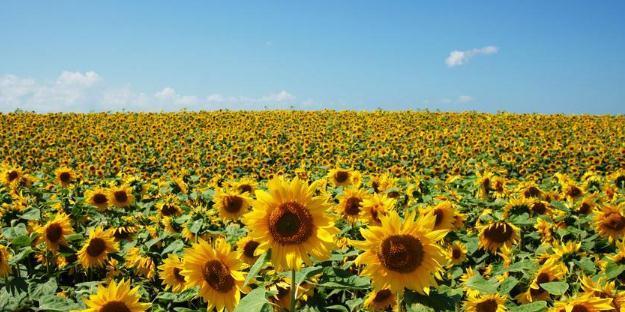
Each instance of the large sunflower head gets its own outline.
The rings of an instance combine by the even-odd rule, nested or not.
[[[43,226],[38,228],[39,240],[41,242],[45,242],[49,250],[53,251],[57,251],[60,245],[66,245],[65,236],[74,233],[69,216],[64,213],[58,213],[53,219],[49,221]]]
[[[361,177],[360,172],[349,169],[336,168],[329,171],[327,176],[332,185],[337,186],[335,187],[342,186],[348,186],[353,185],[357,187],[361,182]]]
[[[4,277],[8,276],[9,270],[10,269],[9,265],[10,255],[6,247],[5,246],[0,244],[0,277]]]
[[[181,273],[183,269],[183,261],[176,254],[170,254],[164,261],[163,259],[163,264],[158,267],[159,271],[159,276],[165,285],[165,289],[170,289],[174,292],[179,292],[185,289],[185,278]]]
[[[85,198],[87,203],[95,207],[99,210],[104,210],[108,207],[110,202],[109,200],[108,191],[102,188],[93,188],[95,189],[85,191]]]
[[[132,188],[127,185],[120,185],[122,186],[113,187],[109,190],[108,194],[109,194],[109,202],[117,207],[122,208],[130,206],[134,201],[134,196],[132,193]]]
[[[139,302],[140,298],[139,289],[138,287],[132,288],[129,281],[121,280],[119,283],[115,281],[111,281],[107,287],[99,286],[96,293],[91,295],[88,299],[84,299],[84,303],[88,307],[81,312],[142,312],[147,310],[152,304]]]
[[[362,205],[364,200],[368,195],[365,191],[357,188],[346,188],[341,195],[336,198],[340,201],[335,207],[335,211],[349,222],[354,222],[361,218],[363,209]]]
[[[299,269],[303,263],[311,264],[310,255],[320,260],[328,257],[334,244],[335,235],[339,233],[333,222],[326,212],[330,206],[326,195],[316,195],[317,184],[309,185],[298,178],[288,181],[281,177],[277,177],[268,182],[268,191],[256,191],[256,199],[253,210],[244,216],[244,220],[250,231],[249,236],[260,243],[256,251],[257,255],[271,249],[272,262],[277,269]]]
[[[357,265],[366,265],[362,272],[371,278],[375,290],[388,289],[396,293],[402,291],[406,288],[422,293],[428,293],[430,285],[436,285],[435,278],[439,273],[445,260],[444,250],[436,243],[443,239],[448,231],[444,230],[433,230],[435,219],[434,215],[426,215],[415,221],[415,213],[408,213],[403,223],[397,213],[393,211],[386,216],[382,217],[380,226],[373,226],[359,230],[366,241],[352,241],[354,246],[365,251],[355,259]]]
[[[434,230],[450,230],[454,228],[454,225],[456,210],[452,203],[448,201],[444,201],[432,207],[425,209],[423,213],[426,214],[431,214],[435,217]]]
[[[601,236],[608,239],[611,242],[625,237],[625,214],[622,206],[604,205],[599,211],[595,212],[594,222],[597,233]]]
[[[505,221],[497,221],[481,227],[479,237],[479,246],[495,254],[502,246],[511,247],[515,243],[519,241],[519,229],[512,224]]]
[[[55,181],[65,187],[71,184],[77,177],[75,172],[73,169],[66,167],[62,167],[55,170]]]
[[[373,290],[367,297],[364,302],[364,306],[368,308],[369,310],[374,311],[386,311],[390,309],[392,310],[397,303],[397,297],[393,292],[388,289],[382,289],[380,290]]]
[[[366,197],[362,203],[362,208],[368,222],[373,225],[381,225],[381,220],[380,222],[381,217],[386,215],[392,210],[396,203],[396,199],[390,198],[384,194],[375,193]]]
[[[214,248],[207,242],[200,238],[199,242],[186,249],[184,254],[183,269],[181,273],[184,276],[188,287],[199,287],[200,294],[208,304],[208,312],[214,308],[220,311],[224,310],[233,311],[240,298],[240,291],[243,285],[244,280],[244,276],[241,270],[243,264],[238,258],[236,252],[232,252],[230,247],[226,241],[222,239],[217,239]]]
[[[88,238],[78,253],[78,259],[81,265],[85,268],[95,268],[104,266],[104,265],[109,253],[116,252],[118,249],[118,245],[113,236],[113,231],[109,230],[104,230],[100,227],[98,227],[89,231],[89,236]]]
[[[503,312],[507,310],[505,306],[506,299],[507,298],[499,294],[490,294],[484,295],[473,293],[468,296],[468,297],[464,304],[464,311],[469,312]]]
[[[238,219],[249,210],[250,204],[249,205],[250,199],[246,195],[239,192],[226,189],[221,189],[216,192],[213,199],[216,207],[220,215],[223,219],[236,220]]]
[[[614,308],[611,304],[613,298],[604,298],[596,297],[590,294],[585,294],[575,297],[567,299],[569,300],[560,301],[556,302],[550,312],[589,312],[610,311],[614,311]]]

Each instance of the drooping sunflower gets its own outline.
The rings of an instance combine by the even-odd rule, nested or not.
[[[512,224],[505,221],[497,221],[481,227],[479,237],[479,246],[495,254],[502,246],[511,247],[515,243],[519,241],[519,229]]]
[[[469,312],[502,312],[507,311],[507,308],[505,307],[506,297],[499,294],[488,294],[484,295],[472,293],[468,297],[464,304],[464,311]]]
[[[173,254],[169,254],[168,256],[158,268],[159,270],[159,276],[165,285],[165,289],[170,289],[174,292],[180,292],[185,289],[186,282],[184,277],[181,273],[183,269],[183,261],[177,255]]]
[[[249,202],[250,200],[247,196],[242,194],[237,191],[234,191],[226,189],[222,189],[216,191],[213,199],[216,207],[220,214],[221,218],[226,219],[233,220],[237,220],[244,214],[248,211],[250,206]]]
[[[6,247],[5,246],[0,244],[0,277],[5,277],[8,275],[10,267],[9,266],[10,255]]]
[[[77,177],[77,176],[74,170],[70,168],[66,167],[61,167],[55,170],[55,181],[65,187],[69,186]]]
[[[46,243],[48,249],[54,252],[58,251],[59,245],[66,245],[65,236],[72,234],[74,232],[71,223],[69,216],[61,212],[56,215],[53,219],[49,221],[43,226],[38,228],[37,232],[39,236],[39,241]]]
[[[102,267],[104,265],[109,253],[116,252],[118,249],[118,244],[114,241],[113,232],[110,230],[104,230],[100,227],[98,227],[89,231],[89,237],[78,253],[78,260],[85,269]]]
[[[122,208],[130,206],[134,201],[134,196],[132,193],[132,188],[127,185],[120,185],[122,186],[113,187],[109,190],[108,195],[109,193],[109,199],[110,203],[117,207]]]
[[[342,186],[348,186],[352,185],[357,187],[361,182],[361,174],[357,171],[349,169],[336,168],[329,171],[327,176],[332,185],[337,186],[335,187]]]
[[[357,265],[366,265],[361,274],[371,277],[373,286],[375,290],[389,289],[395,293],[402,291],[406,288],[422,293],[428,293],[430,285],[436,285],[435,278],[439,273],[445,260],[445,255],[443,250],[437,242],[443,239],[448,232],[444,230],[433,230],[435,219],[434,215],[425,215],[416,220],[414,212],[407,214],[403,223],[397,213],[393,211],[386,216],[381,217],[381,225],[367,228],[361,228],[360,232],[366,241],[352,241],[353,246],[365,251],[354,260]]]
[[[207,242],[201,239],[191,247],[186,249],[184,253],[183,269],[181,273],[185,278],[188,287],[199,287],[200,294],[208,304],[208,312],[214,308],[219,311],[227,310],[232,312],[239,301],[240,297],[240,291],[243,285],[244,280],[244,276],[241,271],[243,264],[238,258],[236,253],[231,251],[229,244],[221,238],[216,240],[214,249]]]
[[[362,204],[362,208],[367,219],[370,224],[376,225],[380,225],[380,218],[388,214],[393,208],[395,206],[396,200],[385,195],[376,193],[368,196],[363,200]]]
[[[342,194],[337,197],[339,203],[335,207],[335,211],[349,222],[354,222],[361,218],[363,209],[362,205],[364,200],[369,195],[365,191],[354,187],[344,189]]]
[[[85,198],[87,203],[95,207],[101,211],[105,210],[109,205],[109,199],[108,190],[101,188],[94,188],[85,192]]]
[[[397,299],[395,294],[388,289],[383,289],[376,291],[372,291],[367,297],[364,302],[365,307],[372,311],[386,311],[390,309],[392,310],[397,303]]]
[[[448,201],[444,201],[432,207],[424,209],[423,214],[431,214],[435,216],[434,230],[450,230],[454,228],[455,214],[456,210],[452,203]]]
[[[237,241],[237,249],[240,254],[240,259],[247,264],[252,265],[257,260],[258,256],[256,256],[255,252],[257,248],[260,244],[259,242],[254,240],[248,236],[247,236]]]
[[[625,213],[623,210],[623,206],[605,205],[600,210],[595,212],[594,223],[597,233],[601,236],[608,239],[611,243],[619,239],[625,238]]]
[[[256,190],[256,199],[253,210],[244,216],[244,221],[250,230],[249,236],[260,244],[254,254],[258,255],[271,249],[272,262],[277,269],[299,269],[303,263],[311,264],[310,255],[320,260],[328,258],[334,243],[335,235],[339,233],[333,222],[326,212],[330,206],[326,195],[315,196],[315,192],[317,188],[316,184],[309,185],[298,178],[288,181],[281,177],[277,177],[268,182],[268,191]]]
[[[88,299],[84,299],[84,303],[88,307],[81,312],[116,312],[120,311],[125,312],[140,312],[147,311],[152,304],[140,302],[139,287],[131,288],[130,281],[126,281],[122,279],[121,282],[111,281],[107,287],[99,285],[96,294],[90,295]]]
[[[549,311],[554,312],[588,312],[611,311],[615,311],[611,303],[613,298],[604,298],[596,297],[590,294],[584,294],[584,295],[573,297],[567,300],[563,301],[559,301],[555,303],[553,308]]]

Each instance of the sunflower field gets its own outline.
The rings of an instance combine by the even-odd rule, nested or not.
[[[224,111],[181,113],[87,113],[40,114],[19,112],[0,115],[0,311],[90,311],[95,312],[190,311],[377,311],[564,312],[625,311],[625,116],[452,113],[425,112],[279,111],[238,112]]]

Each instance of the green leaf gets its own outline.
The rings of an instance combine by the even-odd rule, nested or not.
[[[512,307],[508,310],[511,312],[539,312],[546,311],[547,309],[547,303],[544,301],[536,301],[531,303],[518,306]]]
[[[302,284],[305,280],[311,276],[316,274],[322,271],[324,269],[321,267],[307,267],[303,269],[297,272],[296,271],[296,276],[295,281],[297,286],[298,285]]]
[[[509,294],[510,291],[517,285],[519,281],[514,277],[508,277],[504,282],[500,284],[499,289],[499,293],[505,295]]]
[[[36,220],[36,221],[40,220],[41,216],[41,213],[39,209],[35,208],[23,213],[21,217],[21,218],[27,220]]]
[[[268,257],[270,252],[265,252],[260,255],[254,264],[250,269],[245,279],[243,287],[245,287],[253,277],[254,279],[258,273],[261,269],[263,265]]]
[[[596,273],[596,267],[593,261],[591,260],[587,257],[585,257],[578,261],[576,259],[575,262],[579,268],[580,267],[585,273],[592,274]]]
[[[193,233],[193,234],[197,234],[200,230],[203,224],[203,220],[201,219],[194,221],[190,227],[189,226],[189,231]]]
[[[240,300],[239,304],[235,308],[234,312],[271,312],[272,310],[271,304],[269,302],[266,297],[266,291],[264,287],[258,287],[250,292]]]
[[[55,295],[47,295],[38,299],[39,305],[39,311],[67,311],[74,310],[79,308],[78,304],[65,298],[59,297]]]
[[[559,296],[564,294],[568,289],[569,287],[568,283],[564,282],[547,282],[549,283],[544,283],[540,284],[541,287],[550,293],[550,294]]]
[[[489,294],[497,292],[498,282],[494,279],[486,280],[479,274],[472,277],[467,281],[466,286],[482,293]]]
[[[43,283],[29,283],[29,294],[32,299],[37,299],[45,295],[54,295],[56,292],[58,286],[56,281],[54,278],[50,278],[47,282]]]
[[[175,253],[183,249],[184,247],[184,242],[180,240],[176,240],[167,246],[161,253],[161,255],[163,255],[171,253]]]
[[[608,263],[605,270],[605,275],[609,280],[613,279],[617,277],[624,271],[625,271],[625,265],[615,264],[617,263],[612,262],[608,262]]]

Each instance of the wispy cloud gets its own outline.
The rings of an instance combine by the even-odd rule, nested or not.
[[[453,67],[463,65],[465,64],[472,58],[479,55],[487,55],[496,54],[499,50],[499,48],[495,46],[487,46],[485,47],[462,51],[458,50],[451,51],[449,55],[445,60],[445,64],[446,63],[448,67]]]
[[[14,75],[6,75],[0,76],[0,111],[12,111],[16,109],[31,110],[42,112],[73,111],[117,111],[121,110],[142,111],[172,111],[184,108],[191,110],[233,109],[238,110],[242,109],[251,110],[269,108],[305,107],[309,105],[309,100],[299,103],[296,97],[287,91],[283,90],[255,97],[237,95],[231,96],[216,93],[203,96],[181,94],[172,87],[165,87],[155,92],[138,91],[129,86],[121,87],[115,87],[107,86],[99,75],[93,71],[83,72],[64,71],[53,81],[39,81]]]

